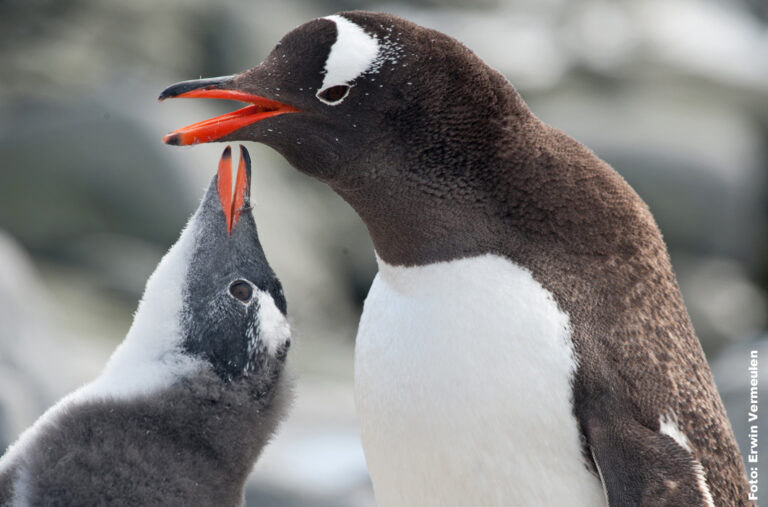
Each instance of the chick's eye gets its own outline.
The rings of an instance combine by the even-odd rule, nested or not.
[[[236,280],[230,285],[229,290],[230,294],[237,299],[244,302],[247,302],[251,299],[253,291],[251,285],[247,282],[243,280]]]
[[[317,94],[319,98],[323,101],[327,103],[335,103],[341,101],[349,93],[350,87],[346,85],[337,85],[325,89],[321,91]]]

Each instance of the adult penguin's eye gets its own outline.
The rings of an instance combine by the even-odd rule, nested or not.
[[[253,292],[252,286],[247,282],[243,280],[236,280],[230,284],[229,289],[229,293],[235,298],[243,302],[248,302],[251,300]]]
[[[337,85],[325,89],[317,93],[318,98],[324,102],[330,104],[338,103],[349,93],[350,87],[346,85]]]

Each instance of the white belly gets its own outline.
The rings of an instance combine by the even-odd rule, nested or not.
[[[545,289],[524,269],[500,256],[483,256],[411,268],[393,267],[382,262],[366,301],[357,337],[355,367],[355,398],[364,449],[379,506],[593,506],[606,505],[600,482],[586,467],[571,403],[571,381],[576,365],[573,353],[568,319]]]

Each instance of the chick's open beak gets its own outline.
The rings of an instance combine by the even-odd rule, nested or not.
[[[250,205],[250,190],[251,164],[249,154],[245,147],[240,145],[241,158],[239,163],[234,185],[233,184],[231,149],[229,146],[226,147],[219,162],[217,178],[217,188],[220,202],[225,215],[228,235],[231,233],[237,222],[244,207]]]

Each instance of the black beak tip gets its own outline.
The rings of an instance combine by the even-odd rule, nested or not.
[[[158,97],[158,102],[161,102],[168,98],[172,98],[184,92],[179,87],[185,83],[183,81],[182,83],[178,83],[171,85],[164,89]]]
[[[244,204],[246,206],[250,206],[250,197],[251,175],[251,161],[249,153],[247,149],[243,145],[239,145],[240,149],[241,160],[243,164],[245,172]]]
[[[251,177],[251,161],[249,153],[247,149],[243,145],[239,145],[240,149],[241,158],[244,160],[244,164],[246,173],[246,179],[248,183],[250,183]]]
[[[190,91],[203,88],[208,89],[218,89],[231,82],[235,76],[229,75],[231,76],[226,76],[211,78],[183,81],[171,85],[161,92],[157,100],[161,102],[168,98],[173,98]]]
[[[190,89],[186,86],[182,87],[186,82],[182,82],[171,85],[162,91],[157,100],[161,102],[169,98],[173,98]]]
[[[166,135],[163,139],[163,142],[168,145],[176,146],[180,146],[182,144],[181,141],[181,136],[177,134],[168,134],[170,135]]]

